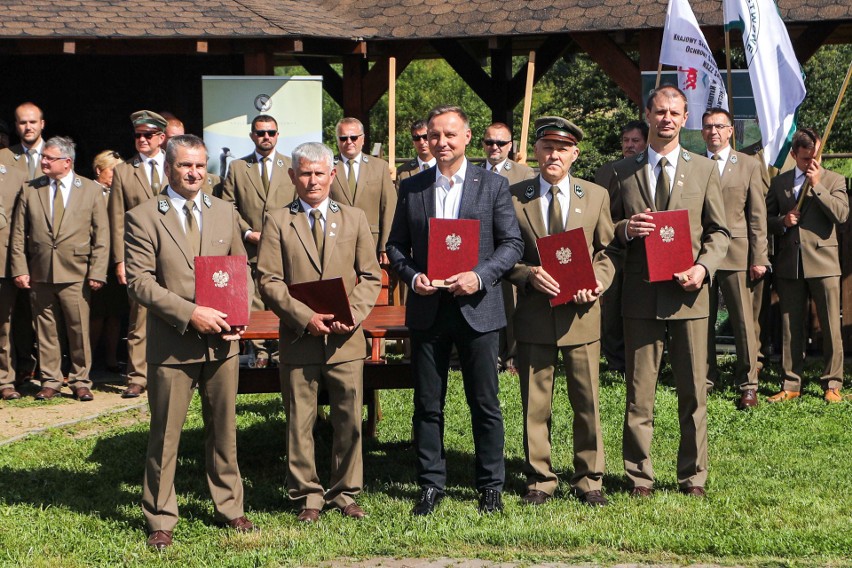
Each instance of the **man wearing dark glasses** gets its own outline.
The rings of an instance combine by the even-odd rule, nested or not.
[[[255,311],[266,309],[260,297],[257,270],[257,251],[265,212],[287,206],[296,198],[295,188],[288,175],[291,164],[290,158],[276,151],[279,133],[276,119],[268,115],[259,115],[252,120],[250,137],[255,146],[255,151],[239,160],[232,161],[223,186],[222,199],[234,203],[240,218],[240,227],[255,284],[255,289],[251,309]],[[263,368],[269,365],[271,346],[262,341],[253,341],[255,356],[255,367]]]
[[[337,141],[339,152],[336,163],[336,174],[331,190],[332,200],[362,209],[365,213],[376,245],[377,257],[381,265],[390,264],[384,251],[392,223],[397,200],[396,190],[390,177],[389,164],[379,158],[366,155],[362,152],[365,140],[363,125],[357,118],[347,117],[340,120],[336,127]]]
[[[401,165],[397,169],[397,174],[396,183],[398,187],[402,180],[415,175],[430,168],[436,164],[436,160],[432,155],[428,145],[427,125],[424,120],[417,120],[410,127],[411,135],[416,157],[409,161]]]
[[[134,129],[135,147],[138,153],[134,158],[116,167],[108,204],[111,241],[111,257],[115,265],[116,274],[121,285],[126,285],[124,245],[125,227],[125,214],[141,203],[158,195],[166,183],[164,168],[164,154],[161,148],[165,139],[164,130],[167,124],[166,119],[159,114],[148,110],[141,110],[131,114],[130,118]],[[128,349],[128,364],[127,368],[128,386],[122,394],[122,398],[136,398],[147,388],[146,335],[147,309],[131,300],[127,339]]]

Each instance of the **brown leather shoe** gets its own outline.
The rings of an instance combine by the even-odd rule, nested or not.
[[[649,487],[639,486],[635,486],[630,493],[630,497],[635,498],[648,498],[652,496],[653,492],[653,488]]]
[[[238,532],[246,533],[258,531],[260,529],[244,516],[242,516],[237,518],[229,520],[225,525],[225,526],[234,530]]]
[[[354,519],[358,520],[362,519],[367,516],[363,509],[355,503],[351,503],[344,508],[340,510],[343,515]]]
[[[526,494],[521,497],[521,502],[527,505],[533,505],[535,506],[542,505],[548,501],[551,497],[551,495],[539,490],[529,489]]]
[[[706,497],[706,492],[704,488],[700,486],[693,486],[691,487],[684,487],[680,488],[680,492],[688,496],[698,498],[702,498]]]
[[[744,410],[758,406],[758,400],[757,396],[756,389],[748,389],[743,391],[740,398],[737,403],[737,409]]]
[[[173,544],[172,532],[168,531],[158,530],[159,531],[154,531],[149,534],[147,540],[147,545],[155,550],[162,551]]]
[[[800,392],[794,391],[782,390],[777,393],[767,398],[767,403],[774,403],[786,401],[794,399],[800,397]]]
[[[829,403],[835,403],[843,401],[843,397],[840,393],[840,388],[829,388],[825,390],[824,400]]]
[[[92,401],[94,397],[90,389],[86,387],[79,387],[74,390],[74,396],[78,401],[85,402]]]
[[[18,391],[11,387],[3,389],[0,393],[0,397],[5,401],[13,400],[17,400],[21,398],[21,394]]]
[[[321,511],[318,509],[306,508],[301,510],[297,517],[300,522],[307,523],[314,523],[318,521]]]
[[[144,392],[145,388],[140,385],[130,383],[126,388],[121,394],[121,398],[129,399],[130,398],[137,398]]]
[[[47,387],[43,387],[35,396],[35,400],[50,400],[60,395],[60,391]]]
[[[578,498],[582,503],[591,507],[602,507],[608,505],[608,500],[604,496],[600,490],[593,490],[584,493],[580,492],[577,493]]]

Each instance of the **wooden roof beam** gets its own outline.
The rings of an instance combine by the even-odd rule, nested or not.
[[[571,37],[589,56],[596,63],[606,72],[634,103],[641,108],[642,104],[641,81],[640,69],[632,59],[605,33],[598,32],[590,33],[572,33]]]
[[[488,74],[483,70],[478,61],[468,53],[459,41],[451,39],[430,40],[430,44],[437,52],[456,72],[474,92],[474,93],[490,107],[492,81]]]
[[[389,56],[396,56],[396,77],[398,78],[403,71],[415,58],[421,49],[426,43],[425,41],[401,42],[393,52],[386,56],[381,57],[366,74],[362,96],[364,108],[371,109],[389,89]]]
[[[312,57],[300,55],[295,57],[296,61],[312,75],[318,75],[323,77],[323,88],[337,104],[343,107],[343,79],[328,62],[325,58],[317,57]]]
[[[822,22],[816,22],[808,25],[801,34],[792,41],[795,54],[800,64],[806,63],[826,41],[831,34],[839,27],[839,22],[835,21],[824,21]]]
[[[568,37],[562,35],[554,34],[547,37],[540,47],[535,50],[536,56],[534,77],[533,81],[535,85],[550,69],[562,55],[568,46]],[[512,78],[509,85],[509,102],[512,109],[519,104],[524,96],[527,70],[529,63],[525,63]]]

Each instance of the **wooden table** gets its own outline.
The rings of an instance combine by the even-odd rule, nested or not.
[[[363,332],[372,344],[370,357],[365,360],[363,383],[365,404],[368,410],[364,435],[374,437],[376,433],[376,426],[381,414],[378,398],[378,391],[384,389],[412,388],[410,369],[410,360],[388,361],[381,357],[381,339],[404,339],[409,337],[409,331],[405,324],[405,306],[376,306],[361,325]],[[254,369],[240,368],[238,394],[280,392],[279,368]],[[251,314],[250,323],[244,335],[244,339],[262,340],[279,338],[279,319],[272,311],[256,311]]]

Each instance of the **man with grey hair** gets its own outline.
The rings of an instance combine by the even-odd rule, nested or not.
[[[89,374],[91,367],[91,354],[89,330],[90,298],[91,291],[100,289],[106,281],[109,240],[108,218],[101,190],[96,183],[74,173],[75,147],[71,138],[53,137],[44,144],[41,156],[41,170],[44,175],[28,182],[23,187],[13,226],[11,259],[14,282],[20,289],[32,289],[32,303],[37,332],[42,388],[36,396],[36,400],[49,400],[59,395],[63,380],[59,324],[64,321],[70,360],[69,386],[78,400],[89,401],[93,399]]]
[[[149,400],[151,420],[143,485],[142,507],[148,530],[147,545],[160,551],[172,544],[172,532],[179,519],[174,482],[181,431],[196,385],[200,394],[205,433],[206,471],[217,521],[239,532],[257,530],[243,513],[243,487],[236,456],[235,406],[238,381],[238,341],[245,329],[227,324],[227,314],[195,303],[195,256],[245,256],[237,214],[232,205],[205,193],[207,152],[202,139],[191,135],[180,135],[170,139],[165,156],[165,170],[168,184],[158,196],[142,203],[127,214],[125,243],[128,290],[131,299],[147,309],[148,340],[146,346]],[[248,296],[253,293],[253,281],[247,277]]]
[[[269,212],[265,218],[258,257],[262,300],[280,317],[281,383],[288,428],[288,468],[287,483],[289,496],[300,508],[299,521],[315,523],[326,504],[355,520],[366,516],[355,500],[363,485],[361,430],[363,362],[369,348],[359,325],[373,308],[381,288],[381,278],[369,225],[363,211],[334,201],[328,196],[336,175],[330,150],[320,143],[305,143],[294,149],[289,174],[298,196],[288,207]],[[317,313],[308,305],[292,297],[289,292],[289,285],[341,277],[349,300],[353,325],[346,325],[331,314]],[[324,489],[316,471],[313,429],[317,415],[317,394],[321,386],[329,393],[333,430],[331,477],[328,488]]]
[[[390,176],[389,164],[382,159],[362,154],[365,141],[363,124],[357,119],[352,117],[345,117],[338,122],[336,128],[338,149],[340,153],[336,168],[336,174],[331,187],[331,197],[337,202],[356,207],[365,212],[374,241],[377,257],[382,265],[388,265],[388,261],[385,249],[396,205],[397,193]]]

